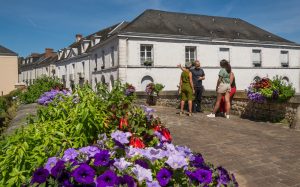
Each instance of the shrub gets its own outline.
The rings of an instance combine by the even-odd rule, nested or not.
[[[36,79],[35,83],[29,86],[26,91],[22,94],[21,95],[21,101],[26,104],[31,103],[37,102],[37,100],[44,92],[49,91],[53,88],[58,87],[58,88],[62,88],[62,84],[60,82],[58,78],[54,78],[45,76],[39,77],[41,78]]]
[[[29,118],[27,126],[16,131],[14,135],[5,137],[0,143],[0,168],[1,172],[0,179],[0,186],[6,186],[9,184],[15,184],[17,187],[26,182],[30,177],[31,172],[37,167],[43,164],[48,157],[62,154],[65,149],[72,147],[76,148],[84,146],[96,141],[97,135],[119,127],[110,121],[114,118],[110,117],[114,113],[120,116],[126,114],[123,108],[122,112],[106,110],[112,106],[118,104],[119,110],[125,106],[129,106],[132,99],[126,99],[124,85],[117,84],[110,93],[103,88],[103,93],[96,94],[91,88],[87,86],[76,89],[72,96],[57,98],[46,107],[41,106],[37,112],[37,118]],[[118,117],[113,121],[119,121]],[[135,96],[130,96],[130,98]]]

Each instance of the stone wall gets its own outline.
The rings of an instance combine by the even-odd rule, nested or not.
[[[300,115],[299,117],[300,109],[300,95],[296,95],[295,97],[290,99],[288,103],[266,103],[262,104],[253,102],[248,99],[245,92],[239,90],[235,95],[232,102],[231,113],[238,116],[252,120],[258,121],[280,122],[289,124],[290,127],[300,129]],[[157,101],[157,105],[164,106],[175,107],[179,108],[179,101],[177,93],[173,91],[167,91],[161,93]],[[213,91],[204,91],[202,99],[202,108],[208,111],[212,111],[214,105],[216,100],[216,93]],[[138,97],[138,104],[145,104],[147,100],[147,95],[142,92],[137,93]]]

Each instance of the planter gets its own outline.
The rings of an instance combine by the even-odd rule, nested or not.
[[[152,95],[148,96],[147,103],[151,106],[152,106],[156,105],[157,101],[157,97],[159,96],[155,96]]]

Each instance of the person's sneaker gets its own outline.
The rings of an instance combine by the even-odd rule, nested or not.
[[[184,112],[181,111],[179,114],[180,116],[184,115]]]
[[[190,112],[186,115],[191,116],[192,116],[192,112],[191,114]]]
[[[212,113],[208,115],[207,116],[207,117],[214,118],[215,116],[216,115]]]
[[[229,119],[230,118],[229,115],[225,115],[226,119]]]

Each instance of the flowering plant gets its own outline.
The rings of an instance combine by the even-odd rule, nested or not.
[[[60,95],[69,96],[71,95],[71,91],[65,90],[59,91],[61,90],[55,89],[53,89],[49,91],[44,93],[38,100],[38,104],[43,105],[47,105],[52,102],[53,102],[53,101],[56,97],[56,96]]]
[[[134,86],[131,84],[126,83],[125,86],[126,87],[125,91],[125,95],[130,96],[128,95],[133,95],[135,92],[136,91]]]
[[[159,83],[149,83],[146,87],[145,92],[146,90],[147,95],[155,96],[159,94],[160,90],[161,92],[165,86]]]
[[[250,86],[247,91],[247,95],[249,99],[255,102],[262,103],[268,100],[269,101],[277,101],[282,102],[286,101],[295,95],[295,90],[292,85],[286,82],[281,78],[283,77],[275,76],[272,81],[268,78],[263,78],[259,80],[255,80]]]
[[[170,143],[162,142],[153,147],[142,148],[130,146],[129,139],[132,134],[116,130],[108,138],[106,134],[99,135],[99,139],[95,145],[84,147],[77,149],[70,148],[65,151],[62,157],[53,157],[49,158],[45,165],[35,170],[31,180],[31,185],[47,184],[55,186],[76,186],[80,185],[99,186],[126,186],[130,187],[141,186],[173,186],[177,185],[196,186],[238,186],[233,174],[228,173],[228,171],[221,167],[216,168],[212,165],[205,162],[201,154],[194,154],[188,147],[182,146],[176,146]]]

